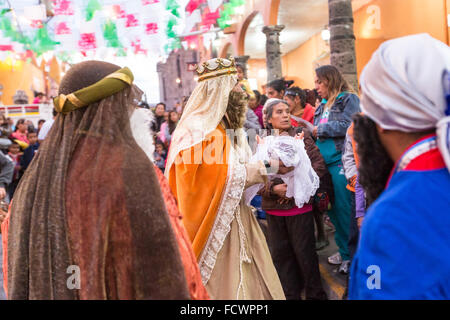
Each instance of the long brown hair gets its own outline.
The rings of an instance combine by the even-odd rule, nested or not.
[[[318,79],[323,82],[326,82],[328,89],[328,97],[326,105],[325,104],[326,108],[330,108],[334,103],[338,95],[343,92],[348,92],[356,94],[354,90],[343,77],[337,68],[331,65],[325,65],[316,69],[315,71]]]
[[[174,110],[173,110],[169,112],[168,116],[168,120],[169,134],[172,134],[176,128],[177,124],[179,120],[177,122],[173,122],[171,119],[171,115],[172,113],[176,113],[179,114]]]

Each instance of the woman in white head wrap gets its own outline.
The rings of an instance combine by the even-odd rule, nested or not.
[[[450,107],[449,103],[450,85],[450,47],[426,34],[419,34],[385,42],[374,54],[362,74],[360,79],[362,93],[361,106],[365,115],[355,117],[355,137],[360,157],[360,181],[372,203],[367,213],[362,227],[359,248],[352,265],[349,299],[450,299],[450,247],[448,243],[448,232],[450,228]]]

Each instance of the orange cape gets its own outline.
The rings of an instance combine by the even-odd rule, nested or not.
[[[231,146],[231,141],[227,138],[225,131],[220,125],[200,143],[179,153],[178,158],[170,168],[169,175],[169,184],[177,202],[184,219],[184,223],[192,244],[195,255],[198,260],[205,245],[213,226],[220,204],[227,179],[228,165],[228,157]]]

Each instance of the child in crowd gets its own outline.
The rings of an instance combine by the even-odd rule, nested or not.
[[[158,140],[155,145],[154,160],[157,167],[163,172],[165,171],[165,166],[167,155],[167,151],[164,145],[164,143],[159,140]]]
[[[10,185],[8,187],[8,191],[9,199],[12,199],[20,178],[20,172],[21,168],[20,163],[20,159],[22,155],[19,144],[15,143],[13,143],[9,146],[8,150],[9,150],[8,154],[14,163],[14,171],[12,181]]]
[[[38,137],[36,132],[34,131],[30,131],[32,132],[28,132],[27,137],[30,143],[29,144],[28,148],[25,149],[22,157],[21,158],[20,163],[22,174],[27,169],[39,147]]]

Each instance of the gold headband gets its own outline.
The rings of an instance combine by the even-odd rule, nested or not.
[[[125,88],[133,83],[134,78],[132,72],[126,67],[108,75],[96,83],[92,85],[67,95],[61,94],[53,100],[55,109],[58,112],[65,114],[79,108],[85,107],[95,102],[103,99],[123,90]]]
[[[212,78],[221,76],[226,75],[237,74],[237,72],[236,68],[232,67],[224,69],[204,74],[206,75],[200,76],[198,78],[198,82],[200,82],[204,80],[207,80]]]
[[[198,77],[199,82],[209,79],[225,75],[237,74],[237,71],[234,58],[232,57],[229,59],[216,58],[207,61],[197,67],[196,70]]]

